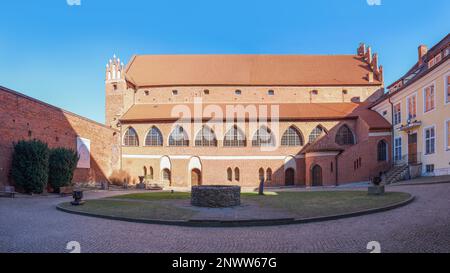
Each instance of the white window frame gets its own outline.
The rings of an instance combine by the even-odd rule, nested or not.
[[[393,160],[394,162],[400,160],[401,160],[402,156],[402,151],[403,141],[401,136],[399,136],[394,138],[394,145]],[[400,157],[398,158],[396,157],[397,153],[397,148],[400,148]],[[400,146],[397,146],[396,141],[398,139],[400,139]]]
[[[450,144],[448,140],[449,138],[448,134],[449,136],[450,119],[448,119],[445,121],[444,128],[445,128],[444,133],[445,138],[444,145],[445,145],[444,147],[444,151],[450,152]]]
[[[450,104],[450,97],[447,96],[449,82],[448,81],[448,77],[450,76],[450,72],[449,72],[444,75],[444,105],[446,105]]]
[[[402,120],[402,107],[401,102],[397,102],[399,103],[394,104],[393,116],[394,126],[397,125],[401,124]],[[399,109],[399,119],[397,123],[396,120],[397,122],[396,117],[396,112],[395,108],[398,104],[400,106]]]
[[[431,82],[433,83],[428,84],[423,87],[423,114],[427,114],[432,112],[436,110],[437,106],[436,95],[437,89],[436,91],[436,86],[435,82]],[[432,86],[433,86],[434,91],[433,95],[434,107],[432,110],[426,111],[426,88]]]
[[[406,97],[406,113],[407,113],[406,117],[408,121],[410,115],[409,106],[409,99],[413,97],[415,97],[415,111],[416,115],[415,118],[417,118],[417,105],[418,99],[417,92],[415,92],[410,95]]]
[[[436,150],[437,136],[436,126],[434,124],[427,127],[423,128],[423,155],[426,156],[434,155],[436,154]],[[426,134],[426,130],[433,128],[434,128],[434,151],[435,152],[426,154],[426,140],[427,142]]]

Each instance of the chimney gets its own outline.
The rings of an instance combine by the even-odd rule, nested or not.
[[[427,53],[428,49],[426,45],[420,45],[418,48],[418,63],[420,66],[423,62],[423,58]]]

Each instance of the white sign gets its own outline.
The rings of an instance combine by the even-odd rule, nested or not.
[[[79,160],[77,166],[77,168],[90,168],[90,140],[85,138],[77,137],[77,152],[79,156]]]

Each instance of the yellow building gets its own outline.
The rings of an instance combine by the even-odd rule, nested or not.
[[[410,165],[410,176],[425,175],[450,175],[450,55],[450,35],[448,35],[429,50],[422,44],[418,49],[418,61],[405,75],[388,87],[389,91],[379,100],[372,105],[372,109],[384,116],[393,126],[393,160],[398,165]]]

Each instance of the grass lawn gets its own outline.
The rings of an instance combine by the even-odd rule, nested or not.
[[[137,193],[121,195],[109,197],[109,198],[120,199],[124,199],[143,200],[152,201],[163,200],[184,199],[189,199],[191,195],[190,192],[173,192],[175,193],[167,192],[146,192],[144,193]]]
[[[166,220],[189,220],[195,213],[194,211],[156,202],[145,202],[123,201],[103,199],[99,199],[95,200],[89,200],[83,205],[74,207],[69,203],[65,203],[61,204],[62,207],[67,209],[95,214],[106,215],[111,216],[133,218],[155,219]]]
[[[304,218],[320,216],[325,216],[381,207],[408,199],[410,195],[406,193],[396,192],[388,192],[381,196],[369,196],[366,191],[317,191],[313,192],[280,192],[276,195],[261,196],[257,195],[248,195],[243,197],[243,200],[253,200],[257,202],[260,207],[268,206],[290,212],[300,218]]]
[[[353,212],[382,207],[400,202],[408,199],[410,195],[406,193],[396,192],[388,192],[381,196],[369,196],[366,191],[313,191],[309,192],[289,192],[267,193],[267,195],[260,196],[256,193],[241,193],[241,202],[248,205],[247,209],[256,210],[260,208],[269,208],[289,213],[296,218],[304,218],[324,216]],[[146,192],[120,195],[102,199],[88,200],[84,205],[75,207],[67,203],[62,204],[63,208],[96,214],[134,218],[158,219],[163,220],[189,220],[199,211],[170,203],[180,203],[176,200],[186,200],[190,199],[190,193],[186,192]]]

